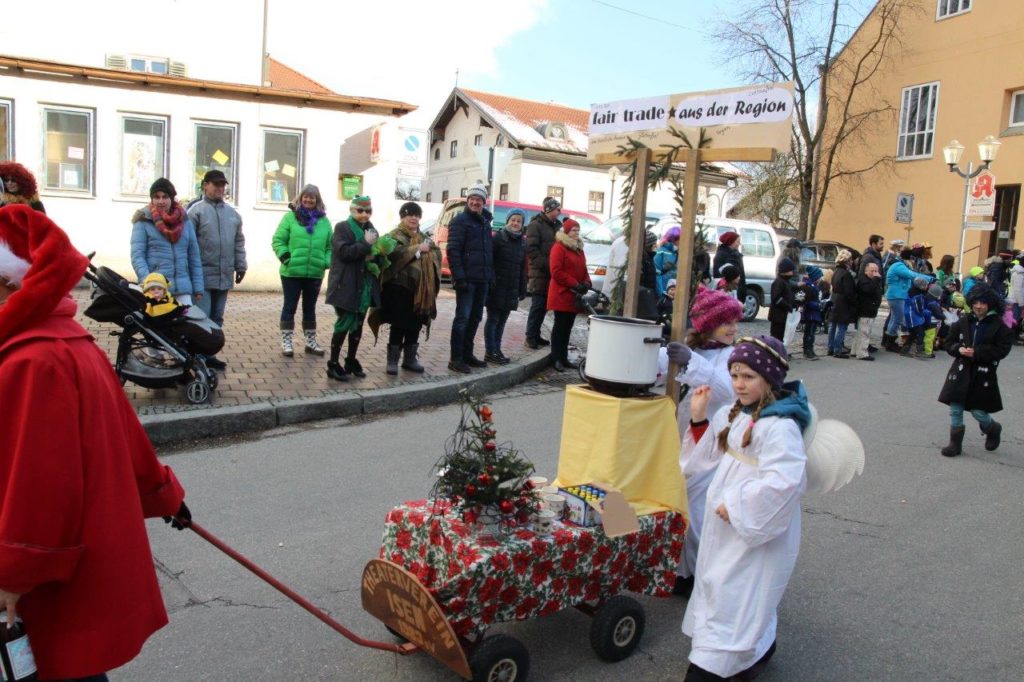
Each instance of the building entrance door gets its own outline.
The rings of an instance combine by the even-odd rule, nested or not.
[[[990,235],[988,253],[990,255],[1004,251],[1015,249],[1015,234],[1018,218],[1020,205],[1021,185],[996,186],[994,213],[995,229]]]

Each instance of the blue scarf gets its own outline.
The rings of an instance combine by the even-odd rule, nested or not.
[[[304,207],[300,206],[296,215],[299,220],[304,226],[308,234],[312,234],[317,222],[326,215],[325,212],[317,209],[309,210]]]

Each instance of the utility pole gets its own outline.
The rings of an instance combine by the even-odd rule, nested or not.
[[[264,0],[263,7],[262,49],[261,60],[261,79],[260,83],[261,87],[266,87],[270,85],[269,80],[269,67],[268,40],[268,22],[269,0]]]

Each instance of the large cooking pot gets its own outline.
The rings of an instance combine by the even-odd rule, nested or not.
[[[634,318],[602,315],[591,315],[584,373],[588,381],[596,390],[621,394],[640,392],[654,385],[658,372],[658,354],[662,339],[661,335],[662,325],[652,321]]]

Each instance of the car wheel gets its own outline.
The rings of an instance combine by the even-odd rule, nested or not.
[[[746,294],[743,307],[743,321],[749,321],[755,319],[761,307],[761,292],[757,289],[749,289]]]

